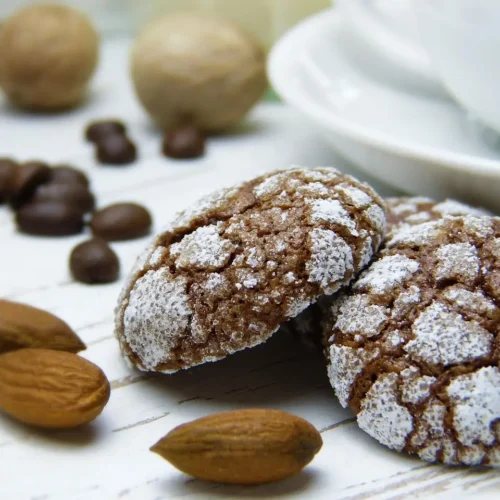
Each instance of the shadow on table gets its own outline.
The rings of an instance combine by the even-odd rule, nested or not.
[[[163,481],[161,485],[162,489],[175,497],[177,496],[181,497],[185,495],[208,495],[220,498],[277,498],[292,495],[299,495],[303,492],[312,487],[314,483],[321,480],[321,471],[313,467],[309,467],[296,475],[287,479],[273,483],[262,485],[249,486],[227,485],[195,479],[186,479],[186,476],[180,475],[174,478]]]
[[[41,446],[48,445],[72,448],[79,447],[84,447],[99,441],[102,437],[103,432],[99,425],[92,423],[71,429],[46,429],[28,425],[19,422],[7,415],[1,414],[1,424],[8,434],[16,438],[11,441],[0,442],[0,448],[4,446],[7,447],[12,443],[22,441],[36,441],[36,444]]]
[[[177,405],[201,405],[197,412],[200,416],[215,411],[210,408],[212,400],[218,411],[249,407],[278,407],[293,412],[305,406],[316,407],[326,405],[325,411],[344,412],[337,403],[327,377],[325,361],[320,351],[307,345],[293,335],[284,331],[279,331],[263,344],[234,354],[215,363],[208,363],[170,375],[153,375],[147,382],[150,390],[169,401],[177,401]]]
[[[265,121],[256,116],[248,115],[243,120],[232,127],[219,133],[215,133],[210,135],[209,139],[226,138],[252,135],[261,131],[267,127]],[[151,119],[144,119],[140,124],[140,126],[146,134],[155,136],[159,138],[163,135],[162,131]]]

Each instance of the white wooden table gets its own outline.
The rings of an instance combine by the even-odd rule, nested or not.
[[[0,500],[54,500],[212,498],[388,499],[421,498],[455,499],[470,496],[476,499],[500,498],[500,476],[498,472],[436,466],[385,449],[359,430],[351,413],[339,406],[329,385],[321,357],[285,335],[277,335],[266,344],[215,363],[169,376],[147,376],[126,367],[113,336],[113,309],[122,282],[103,286],[87,286],[73,282],[68,274],[67,259],[71,248],[86,236],[48,239],[25,236],[16,233],[9,210],[0,206],[0,297],[25,302],[51,311],[69,323],[89,346],[82,355],[101,366],[112,384],[111,400],[101,416],[92,425],[72,431],[44,432],[28,428],[0,414]],[[89,173],[100,206],[116,201],[136,201],[147,205],[154,215],[156,228],[164,224],[174,213],[210,190],[292,163],[315,165],[335,164],[346,171],[353,170],[333,154],[309,125],[287,108],[276,103],[258,106],[238,133],[210,140],[207,156],[196,161],[174,162],[159,155],[161,135],[152,127],[136,103],[127,79],[126,43],[116,42],[107,45],[89,105],[72,113],[56,117],[28,116],[15,112],[4,105],[0,107],[0,155],[11,155],[21,160],[36,158],[52,162],[71,162]],[[297,476],[276,484],[254,487],[225,486],[198,481],[183,475],[147,449],[176,425],[213,412],[246,407],[267,407],[287,410],[308,419],[322,432],[324,447],[311,465]],[[97,166],[91,148],[82,139],[83,126],[90,120],[114,115],[125,120],[140,148],[140,160],[132,166],[119,168]],[[142,240],[113,245],[120,257],[124,275],[146,242]],[[382,195],[392,191],[377,185]]]

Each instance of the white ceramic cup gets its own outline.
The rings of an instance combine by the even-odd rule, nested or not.
[[[437,75],[450,94],[478,121],[500,134],[500,106],[498,105],[500,90],[500,2],[496,0],[412,0],[412,4],[417,17],[421,39],[428,52]]]
[[[399,83],[406,87],[441,96],[447,95],[434,72],[429,56],[421,42],[416,19],[412,7],[412,0],[333,0],[334,7],[340,12],[348,26],[351,39],[359,46],[363,53],[371,55],[384,73],[391,81]]]

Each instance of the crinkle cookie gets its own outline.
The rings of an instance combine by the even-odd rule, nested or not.
[[[492,214],[485,210],[480,208],[476,208],[452,199],[447,199],[441,202],[437,202],[429,198],[423,197],[390,197],[385,199],[387,224],[387,234],[389,235],[398,230],[404,225],[414,225],[435,220],[441,219],[446,216],[464,216],[468,215],[477,216],[491,216]]]
[[[500,466],[500,218],[467,216],[446,218],[403,229],[387,241],[384,249],[348,292],[341,294],[328,309],[323,328],[330,381],[342,405],[351,407],[362,429],[389,448],[415,454],[426,461],[456,464]]]
[[[335,293],[365,267],[380,244],[385,226],[383,202],[370,187],[331,168],[294,168],[262,176],[233,188],[223,190],[203,199],[189,210],[181,213],[169,227],[156,236],[152,244],[140,257],[126,283],[118,304],[116,316],[116,331],[124,356],[139,369],[166,372],[171,372],[221,358],[236,351],[262,343],[284,322],[298,314],[322,295]]]

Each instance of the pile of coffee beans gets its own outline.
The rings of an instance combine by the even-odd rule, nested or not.
[[[196,158],[204,155],[205,151],[205,137],[200,129],[191,124],[183,124],[166,132],[163,139],[162,151],[165,156],[176,159],[187,159]]]
[[[84,227],[84,218],[87,213],[93,211],[95,204],[94,196],[90,190],[88,179],[84,173],[70,165],[60,165],[52,167],[41,161],[31,161],[23,163],[18,163],[10,158],[2,158],[0,162],[0,202],[7,202],[15,213],[15,221],[19,230],[27,234],[49,236],[63,236],[81,233]]]
[[[99,163],[118,166],[133,163],[137,158],[137,150],[136,146],[127,135],[126,127],[123,122],[116,120],[100,120],[89,123],[85,131],[85,136],[86,140],[93,143],[95,147],[96,158]]]
[[[117,255],[109,246],[107,241],[123,241],[137,238],[147,235],[151,231],[152,219],[150,212],[144,207],[135,203],[116,203],[95,211],[95,197],[91,191],[89,179],[84,172],[70,165],[60,165],[52,166],[40,161],[31,161],[21,164],[10,158],[0,158],[0,204],[7,203],[15,213],[15,221],[19,231],[27,234],[41,236],[67,236],[81,233],[87,224],[87,217],[90,217],[89,226],[95,238],[79,244],[72,250],[69,261],[70,271],[75,280],[85,283],[107,283],[119,279],[120,265]],[[89,128],[88,132],[92,138],[97,130]],[[111,122],[106,122],[109,128]]]
[[[0,158],[0,204],[7,203],[15,213],[15,221],[19,231],[27,234],[41,236],[63,236],[79,234],[89,225],[93,238],[77,245],[72,251],[69,260],[70,271],[75,280],[85,283],[106,283],[119,279],[120,265],[117,255],[107,242],[128,240],[143,237],[150,233],[152,225],[152,217],[147,209],[135,203],[116,203],[95,211],[96,201],[88,178],[84,172],[70,165],[51,166],[41,161],[29,161],[21,164],[11,158]],[[111,165],[127,165],[137,160],[137,148],[127,135],[127,127],[122,121],[114,119],[101,119],[88,124],[85,130],[85,139],[94,145],[96,158],[101,163]],[[168,130],[163,139],[162,151],[165,156],[177,159],[196,158],[205,155],[205,136],[202,131],[188,121]]]

